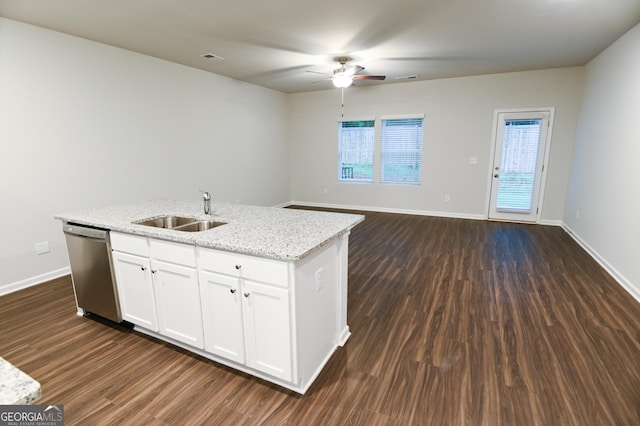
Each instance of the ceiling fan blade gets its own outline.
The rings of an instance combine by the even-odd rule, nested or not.
[[[344,70],[343,75],[348,76],[353,76],[364,70],[364,67],[358,65],[354,65]]]
[[[365,75],[354,75],[352,78],[355,80],[385,80],[386,76]]]
[[[319,74],[327,76],[329,76],[330,78],[331,74],[326,73],[322,72],[307,70],[305,71],[308,73]]]

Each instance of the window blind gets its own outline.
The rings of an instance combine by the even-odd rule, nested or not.
[[[423,126],[424,116],[407,116],[398,118],[382,118],[381,123],[381,182],[399,184],[419,184],[421,180],[421,173],[423,138]]]

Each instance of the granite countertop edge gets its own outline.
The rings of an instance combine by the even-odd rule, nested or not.
[[[204,215],[201,201],[161,199],[59,214],[53,217],[58,220],[131,234],[242,254],[285,261],[300,261],[333,240],[342,236],[364,219],[364,215],[272,207],[265,207],[224,203],[212,203],[212,214]],[[199,232],[186,232],[140,225],[135,222],[167,215],[176,215],[192,217],[199,220],[213,220],[226,223],[226,225]]]

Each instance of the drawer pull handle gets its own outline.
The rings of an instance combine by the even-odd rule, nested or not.
[[[250,293],[244,293],[244,297],[247,298],[250,296]]]
[[[235,294],[237,290],[232,288],[231,290],[230,288],[230,293],[233,294]]]
[[[236,264],[235,267],[236,270],[240,270],[242,266],[238,264]]]

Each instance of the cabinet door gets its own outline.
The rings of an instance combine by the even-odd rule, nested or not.
[[[205,349],[209,352],[239,363],[245,363],[244,338],[242,315],[242,307],[240,283],[238,278],[202,271],[199,273],[205,341]]]
[[[153,282],[156,298],[159,330],[161,334],[198,348],[204,348],[200,298],[197,274],[194,268],[171,264],[159,261],[152,261]]]
[[[243,284],[242,296],[245,325],[245,337],[246,365],[279,378],[290,381],[292,375],[291,356],[292,358],[289,290],[245,280]]]
[[[119,296],[120,305],[123,319],[135,324],[153,331],[158,331],[158,326],[151,273],[150,263],[147,258],[114,251],[112,255]]]

